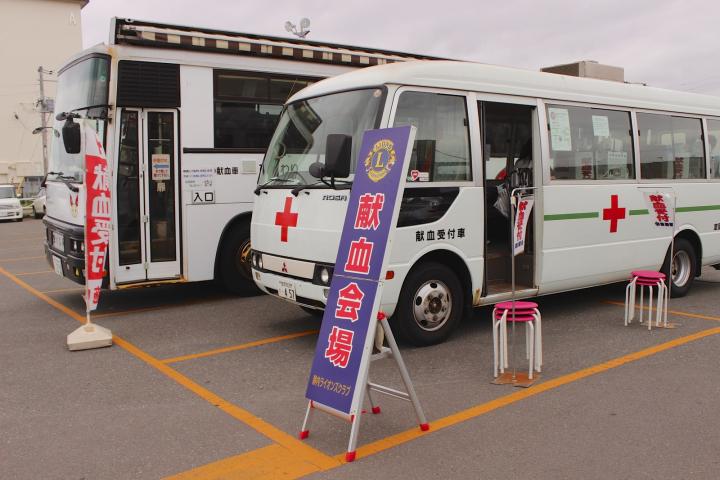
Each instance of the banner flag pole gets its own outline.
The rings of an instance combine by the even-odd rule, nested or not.
[[[97,308],[105,269],[105,261],[109,242],[111,218],[111,195],[109,181],[108,165],[105,153],[96,131],[84,122],[82,123],[84,144],[82,152],[85,156],[85,169],[83,189],[85,194],[85,219],[84,235],[85,257],[85,289],[84,298],[86,306],[86,320],[84,325],[78,328],[67,336],[67,346],[70,351],[93,349],[112,345],[112,334],[110,330],[92,323],[91,312]]]

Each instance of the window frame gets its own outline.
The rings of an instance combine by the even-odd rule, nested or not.
[[[702,116],[703,129],[703,133],[706,155],[706,178],[707,182],[712,183],[720,183],[720,170],[717,177],[712,177],[710,173],[711,158],[710,153],[709,136],[709,132],[708,121],[712,121],[720,123],[720,116]],[[717,138],[718,142],[720,142],[720,138]]]
[[[262,154],[266,153],[267,148],[250,147],[218,147],[215,143],[216,128],[215,130],[216,114],[215,109],[217,103],[230,103],[248,105],[275,105],[283,107],[280,112],[280,116],[288,99],[283,101],[272,99],[271,94],[271,79],[308,81],[314,83],[323,79],[325,77],[316,77],[307,75],[275,73],[247,70],[239,70],[223,68],[213,68],[213,90],[212,94],[213,124],[212,128],[213,136],[213,146],[211,150],[220,153],[258,153]],[[247,97],[223,95],[218,95],[218,90],[219,76],[223,74],[231,74],[239,76],[245,76],[264,79],[267,83],[267,97],[261,99],[260,97]]]
[[[542,149],[542,157],[543,185],[597,185],[620,184],[629,184],[638,183],[640,177],[639,170],[639,166],[638,143],[636,139],[635,117],[634,110],[630,107],[619,106],[617,105],[611,106],[600,104],[559,100],[547,98],[539,98],[538,110],[540,122],[540,126]],[[602,180],[592,179],[587,180],[579,179],[551,179],[550,168],[551,149],[547,116],[547,108],[554,105],[598,109],[623,112],[629,114],[631,134],[632,150],[634,157],[633,161],[634,171],[634,177],[627,179],[600,179]]]
[[[478,167],[477,152],[479,151],[478,140],[478,136],[474,134],[472,129],[479,124],[478,120],[477,107],[474,113],[470,107],[471,102],[475,101],[475,93],[464,90],[458,90],[442,88],[411,86],[401,86],[393,92],[392,104],[388,118],[388,128],[395,127],[395,118],[401,95],[406,92],[421,93],[430,93],[460,97],[464,99],[467,122],[466,128],[467,132],[469,155],[468,161],[470,168],[470,180],[464,180],[433,182],[407,182],[406,188],[417,188],[464,187],[475,186],[478,178]]]
[[[680,117],[700,120],[701,124],[701,135],[704,147],[705,173],[704,177],[688,179],[657,179],[643,178],[640,169],[637,170],[638,174],[638,183],[651,184],[680,183],[707,183],[710,181],[709,176],[708,162],[709,162],[706,116],[705,115],[677,112],[639,108],[633,109],[636,124],[633,134],[635,138],[637,154],[638,169],[641,165],[640,150],[640,126],[636,116],[639,113],[661,115],[673,117]]]

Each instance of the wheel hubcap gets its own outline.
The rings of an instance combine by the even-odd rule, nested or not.
[[[691,271],[690,255],[685,251],[682,250],[675,253],[672,266],[672,279],[674,284],[679,287],[682,287],[686,285],[690,277]]]
[[[449,288],[441,281],[433,280],[425,283],[419,287],[414,296],[413,312],[414,320],[420,328],[426,331],[435,331],[441,328],[448,320],[452,311],[452,299]]]
[[[241,245],[237,252],[236,259],[236,265],[238,269],[246,278],[250,279],[252,278],[250,258],[251,244],[249,240],[248,240]]]

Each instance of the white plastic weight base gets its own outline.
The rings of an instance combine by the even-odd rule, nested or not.
[[[90,323],[80,327],[67,336],[67,345],[70,351],[91,349],[112,346],[112,334],[110,330],[98,325]]]

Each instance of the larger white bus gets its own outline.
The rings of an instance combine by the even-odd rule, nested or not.
[[[310,164],[324,159],[327,134],[343,134],[351,137],[353,169],[363,130],[414,124],[417,134],[380,308],[392,317],[397,333],[419,346],[444,340],[468,308],[507,299],[511,296],[511,253],[505,189],[534,186],[535,203],[528,226],[528,247],[516,261],[518,299],[626,280],[633,269],[669,269],[671,236],[653,225],[642,187],[671,188],[677,199],[677,219],[672,268],[672,296],[685,295],[703,265],[720,264],[720,98],[615,82],[469,63],[428,61],[375,67],[346,74],[314,84],[291,98],[280,119],[261,170],[252,223],[253,275],[262,290],[317,311],[324,309],[352,178],[335,179],[335,190],[310,174]]]
[[[81,52],[59,71],[55,111],[62,119],[71,113],[94,125],[104,143],[112,173],[112,234],[109,246],[107,286],[112,289],[168,282],[183,282],[219,279],[231,290],[242,293],[255,289],[248,264],[250,216],[259,166],[286,99],[316,80],[362,67],[427,57],[309,41],[118,19],[111,21],[110,42]],[[57,120],[47,185],[46,255],[57,273],[80,283],[84,283],[82,154],[68,154],[60,133],[67,120]]]

